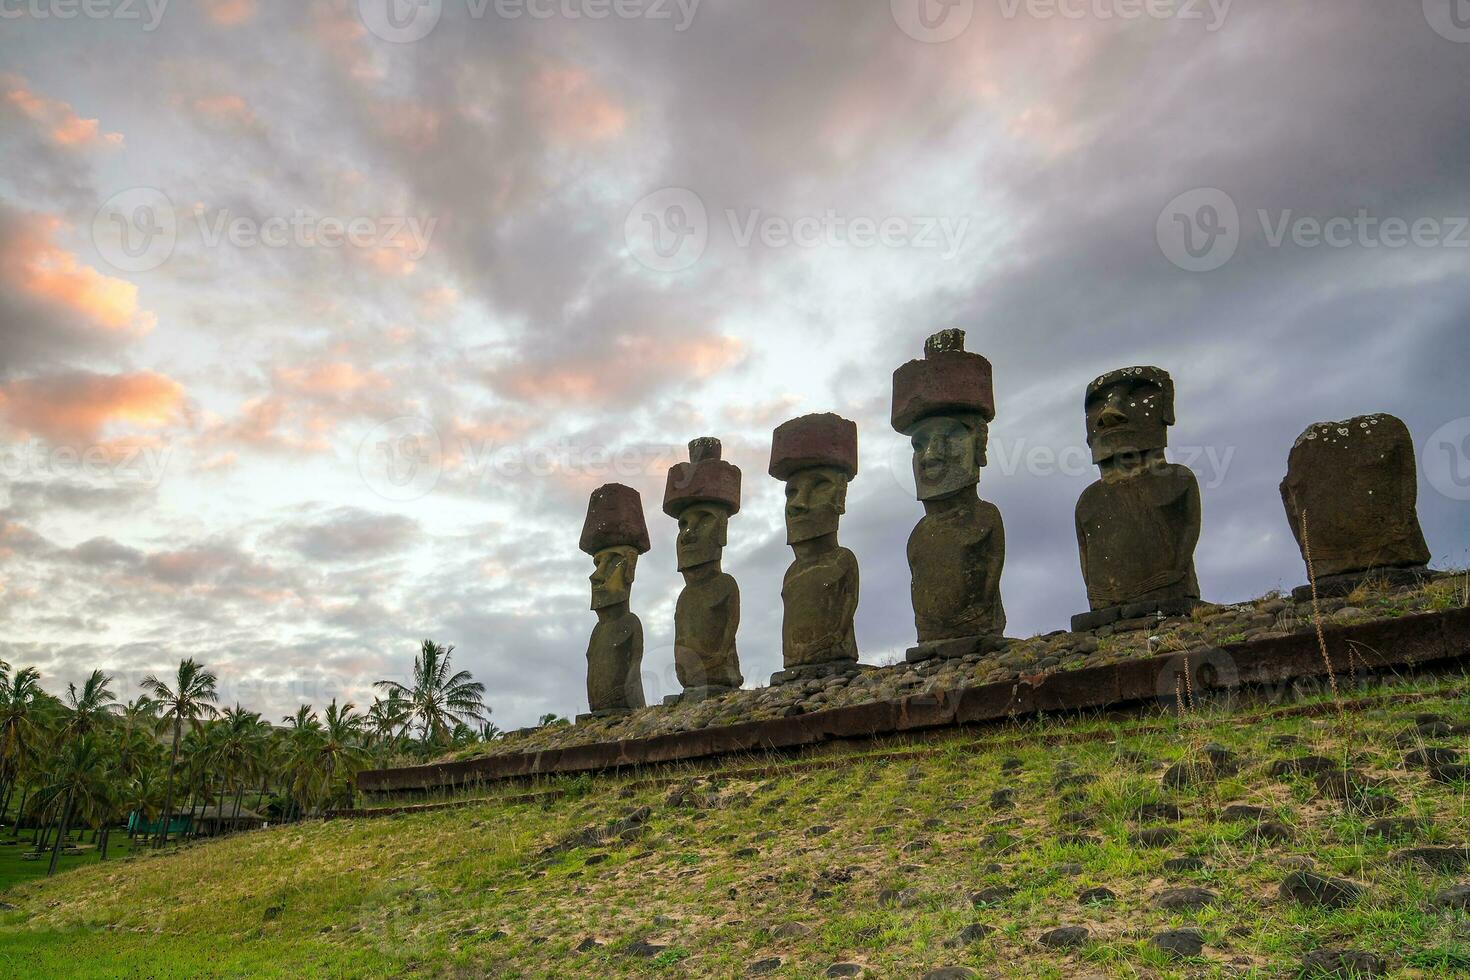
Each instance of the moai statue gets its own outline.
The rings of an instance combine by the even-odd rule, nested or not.
[[[837,534],[841,515],[845,512],[847,486],[858,470],[856,424],[833,414],[814,414],[787,421],[774,430],[769,474],[785,482],[787,540],[796,557],[783,578],[783,670],[772,675],[772,685],[858,671],[858,654],[853,623],[859,597],[859,569],[854,553],[838,545]]]
[[[963,330],[944,330],[927,339],[924,359],[911,361],[893,372],[892,427],[911,438],[916,489],[926,514],[909,536],[907,552],[911,575],[911,592],[919,644],[906,652],[909,662],[987,652],[1004,646],[1005,615],[999,590],[1005,548],[1003,523],[998,507],[977,497],[980,469],[987,464],[988,428],[995,414],[991,364],[980,354],[965,352]]]
[[[1076,530],[1091,612],[1072,617],[1073,631],[1091,630],[1116,621],[1155,614],[1182,615],[1198,604],[1200,595],[1193,558],[1201,527],[1201,499],[1196,478],[1186,466],[1166,462],[1167,428],[1175,423],[1174,385],[1168,373],[1156,367],[1129,367],[1105,374],[1088,385],[1085,403],[1088,445],[1103,478],[1085,490],[1076,508]]]
[[[1290,453],[1287,474],[1279,487],[1287,516],[1305,561],[1309,549],[1318,595],[1338,596],[1348,594],[1369,576],[1395,585],[1417,583],[1432,574],[1425,566],[1431,558],[1417,515],[1417,457],[1412,437],[1405,423],[1392,415],[1380,414],[1312,425],[1301,434]],[[1294,590],[1294,598],[1303,601],[1312,598],[1311,584]]]
[[[684,694],[670,696],[666,701],[703,699],[738,689],[743,682],[736,646],[740,612],[740,591],[734,578],[722,570],[721,559],[727,540],[728,519],[739,511],[741,495],[741,470],[723,459],[720,440],[708,437],[694,440],[689,445],[690,461],[675,464],[668,472],[663,504],[664,513],[678,520],[677,561],[686,584],[677,601],[675,613],[675,669]]]
[[[594,558],[595,568],[590,577],[593,609],[598,619],[588,646],[587,690],[591,718],[621,713],[645,706],[641,675],[643,640],[641,621],[630,610],[630,597],[639,555],[647,552],[650,546],[640,496],[635,489],[618,484],[605,484],[592,492],[579,548]]]

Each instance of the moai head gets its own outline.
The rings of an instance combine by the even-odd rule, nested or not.
[[[639,494],[632,488],[618,484],[607,484],[592,492],[580,540],[579,548],[594,558],[595,568],[590,578],[592,593],[592,610],[602,609],[629,601],[639,555],[648,551],[650,546]]]
[[[690,461],[673,465],[668,474],[663,505],[664,512],[680,521],[677,545],[678,569],[684,571],[718,561],[726,544],[728,519],[740,510],[741,473],[738,467],[722,460],[722,445],[717,438],[703,437],[689,443]]]
[[[1167,428],[1175,423],[1174,385],[1168,373],[1156,367],[1141,366],[1115,370],[1096,379],[1087,388],[1085,404],[1088,444],[1091,449],[1094,464],[1101,466],[1114,461],[1142,461],[1150,454],[1165,449],[1168,443]]]
[[[769,474],[787,483],[785,512],[789,545],[834,534],[845,508],[847,486],[858,470],[856,424],[834,414],[826,413],[805,416],[785,422],[774,431]]]
[[[933,334],[925,343],[925,358],[908,362],[893,373],[892,427],[911,438],[913,449],[913,468],[919,500],[937,500],[978,484],[981,468],[987,464],[988,428],[995,414],[991,363],[984,357],[964,350],[964,330],[952,329]]]

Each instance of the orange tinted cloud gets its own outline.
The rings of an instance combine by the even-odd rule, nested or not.
[[[600,88],[585,71],[572,67],[544,67],[534,76],[528,89],[528,100],[532,114],[539,118],[552,138],[563,143],[596,143],[618,136],[627,126],[627,112],[620,103]]]
[[[322,396],[351,393],[371,388],[381,389],[389,387],[388,379],[373,371],[361,371],[348,362],[331,362],[299,368],[279,369],[276,375],[283,387],[305,394]]]
[[[205,10],[211,21],[220,26],[232,27],[245,23],[254,17],[257,5],[255,0],[204,0]]]
[[[184,390],[176,381],[152,372],[116,375],[105,375],[79,371],[50,377],[23,379],[0,386],[0,413],[13,428],[58,443],[94,442],[104,427],[118,422],[154,429],[181,418],[184,409]]]
[[[257,122],[256,114],[243,97],[236,95],[227,94],[221,95],[197,97],[191,100],[190,105],[198,115],[210,121],[245,127],[255,126]]]
[[[567,362],[539,369],[517,366],[497,372],[494,377],[511,397],[532,402],[556,401],[579,402],[621,398],[684,380],[703,380],[743,360],[745,346],[736,338],[717,336],[671,339],[640,335],[618,337],[611,351],[591,360]]]
[[[53,243],[50,238],[60,226],[59,219],[43,216],[23,216],[9,236],[0,240],[0,284],[78,314],[91,325],[106,331],[146,333],[157,323],[154,314],[139,309],[137,287],[129,281],[104,275],[78,261],[76,255]]]
[[[0,74],[0,101],[37,126],[53,144],[67,148],[84,148],[97,145],[122,147],[125,138],[119,133],[105,133],[101,131],[99,120],[80,117],[69,103],[39,95],[27,87],[24,79],[12,74]]]

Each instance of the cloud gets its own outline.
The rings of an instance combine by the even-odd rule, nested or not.
[[[190,98],[187,103],[188,107],[196,117],[208,123],[244,130],[250,130],[258,127],[260,122],[254,110],[242,96],[234,94],[218,94]]]
[[[69,373],[23,379],[0,385],[0,414],[13,429],[47,439],[53,443],[76,444],[95,442],[106,428],[120,424],[151,430],[183,421],[185,409],[184,388],[174,380],[153,372],[112,375],[75,371]]]
[[[253,19],[257,11],[257,0],[204,0],[205,10],[209,18],[214,24],[224,27],[237,27],[246,23]]]
[[[0,73],[0,103],[11,113],[33,124],[53,145],[67,149],[87,149],[100,146],[116,148],[123,146],[124,138],[121,133],[102,131],[98,119],[81,118],[69,103],[40,95],[30,88],[24,79],[14,74]]]
[[[13,304],[15,319],[23,316],[18,307],[24,303],[50,311],[53,317],[69,318],[103,334],[142,335],[156,326],[156,315],[139,307],[137,287],[131,282],[103,274],[79,261],[76,255],[52,241],[62,224],[60,218],[12,211],[0,204],[0,282],[15,298],[1,302],[0,313]]]
[[[417,521],[402,515],[373,513],[354,508],[340,508],[319,521],[279,528],[275,536],[277,541],[303,558],[315,561],[340,562],[369,560],[384,557],[402,550],[420,534],[421,528]]]
[[[571,144],[586,144],[597,143],[620,136],[627,125],[628,114],[621,104],[598,85],[584,69],[566,65],[546,65],[534,74],[527,88],[529,111],[539,119],[554,141]]]

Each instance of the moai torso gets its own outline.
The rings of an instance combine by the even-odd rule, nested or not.
[[[1084,492],[1076,508],[1076,524],[1084,577],[1092,610],[1141,601],[1200,597],[1192,556],[1200,533],[1201,510],[1200,493],[1193,472],[1179,464],[1159,463],[1131,476],[1096,482]]]
[[[841,660],[856,661],[858,657],[853,621],[859,594],[859,574],[857,558],[849,549],[839,547],[808,558],[798,557],[785,573],[782,590],[784,612],[782,633],[784,662],[786,668]]]
[[[594,626],[587,651],[587,689],[590,708],[593,712],[645,707],[641,676],[643,641],[641,622],[630,610],[605,617],[599,616],[599,622]]]
[[[911,589],[918,639],[925,642],[981,635],[1002,636],[1006,620],[999,593],[999,581],[1004,555],[1004,530],[999,509],[993,504],[972,497],[924,517],[908,538],[907,553],[912,576]]]
[[[716,686],[737,688],[744,682],[739,666],[736,639],[740,613],[739,587],[732,575],[721,573],[688,582],[678,597],[675,613],[675,663],[678,679],[685,688]]]
[[[1290,454],[1287,475],[1281,485],[1281,495],[1297,544],[1302,547],[1302,514],[1306,511],[1307,537],[1316,578],[1383,568],[1424,566],[1431,558],[1417,515],[1417,458],[1412,436],[1402,420],[1387,414],[1312,425],[1300,436]]]

